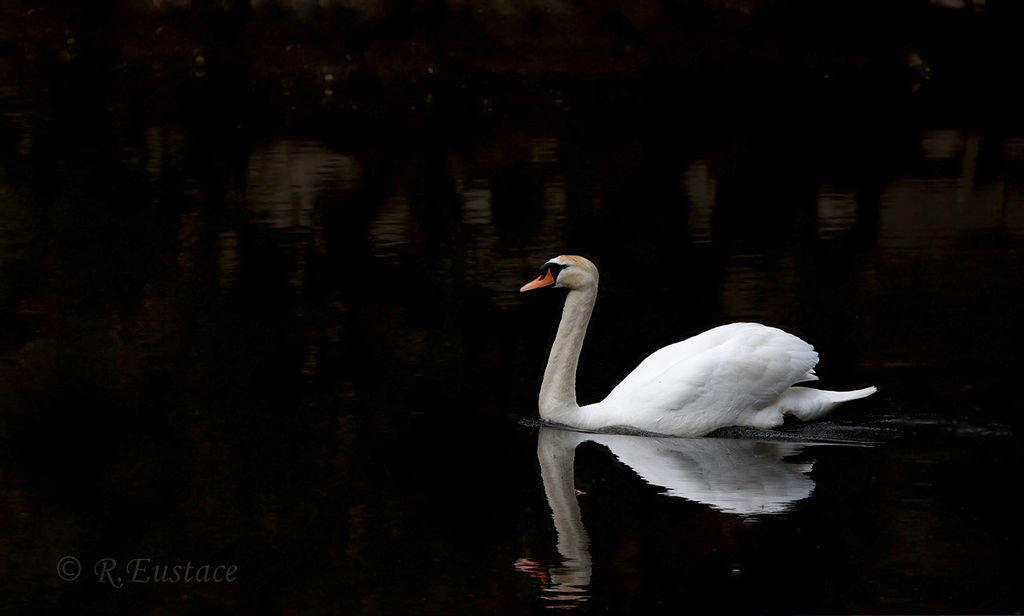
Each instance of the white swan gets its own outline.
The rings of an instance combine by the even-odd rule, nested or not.
[[[777,427],[787,413],[807,422],[824,416],[841,403],[873,394],[875,386],[844,393],[792,386],[796,383],[817,380],[813,370],[818,358],[811,344],[778,329],[753,323],[737,323],[721,326],[654,352],[636,367],[603,401],[581,407],[576,402],[575,379],[579,356],[597,294],[599,274],[595,265],[581,256],[561,255],[542,265],[539,278],[521,287],[521,292],[549,286],[568,289],[561,320],[548,359],[539,396],[540,417],[546,421],[592,431],[616,427],[627,427],[664,435],[700,436],[724,426]]]

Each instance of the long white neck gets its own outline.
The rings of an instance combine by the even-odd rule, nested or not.
[[[597,285],[570,290],[566,298],[561,319],[556,336],[550,352],[539,396],[539,411],[542,418],[549,421],[571,425],[577,425],[580,412],[576,399],[576,373],[580,354],[586,331],[597,296]]]

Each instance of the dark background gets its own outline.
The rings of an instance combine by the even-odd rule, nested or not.
[[[602,270],[601,295],[581,361],[579,399],[596,401],[651,350],[725,321],[751,319],[786,328],[816,345],[823,384],[836,388],[878,384],[881,393],[836,415],[837,427],[884,429],[889,444],[869,449],[820,449],[815,455],[815,496],[790,514],[751,522],[658,494],[598,446],[580,446],[577,471],[595,564],[589,612],[1008,612],[1020,609],[1019,394],[1024,248],[1024,127],[1021,120],[1020,2],[580,2],[105,2],[4,2],[0,9],[0,600],[5,613],[522,613],[544,608],[531,579],[511,566],[519,556],[558,561],[535,455],[536,394],[562,297],[556,292],[519,295],[516,290],[552,255],[587,254]],[[238,565],[239,581],[229,584],[134,584],[118,590],[95,582],[90,566],[103,558]],[[55,567],[68,554],[87,569],[76,582],[61,581]]]

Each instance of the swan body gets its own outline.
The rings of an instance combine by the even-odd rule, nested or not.
[[[810,344],[782,330],[754,323],[736,323],[720,326],[658,350],[645,359],[600,402],[580,407],[576,402],[575,379],[579,355],[596,298],[599,276],[595,264],[580,256],[562,255],[543,264],[540,277],[522,287],[521,292],[548,286],[568,289],[559,328],[550,352],[539,396],[539,411],[543,420],[590,431],[626,427],[664,435],[701,436],[725,426],[777,427],[788,413],[805,422],[820,418],[844,402],[869,396],[877,390],[874,386],[845,393],[793,386],[798,383],[817,380],[814,369],[819,357]]]

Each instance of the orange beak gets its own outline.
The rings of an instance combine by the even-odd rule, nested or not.
[[[546,269],[545,274],[539,277],[539,278],[524,285],[520,290],[522,292],[551,285],[555,283],[555,279],[550,269]]]

